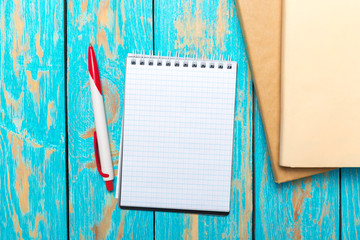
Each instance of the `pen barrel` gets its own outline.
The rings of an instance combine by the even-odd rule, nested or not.
[[[111,151],[109,141],[105,111],[103,98],[96,86],[93,80],[90,75],[90,86],[94,113],[96,132],[98,141],[98,147],[102,172],[109,175],[109,177],[103,178],[105,182],[114,179],[114,175],[111,155]]]

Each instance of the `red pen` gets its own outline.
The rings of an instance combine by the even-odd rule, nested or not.
[[[95,130],[94,135],[94,139],[95,155],[96,163],[98,171],[105,181],[107,190],[112,192],[113,188],[113,183],[114,175],[111,154],[108,135],[106,118],[105,114],[104,103],[102,94],[100,77],[98,67],[94,50],[91,44],[88,49],[88,63],[89,77],[92,100],[92,104],[94,112],[96,132]]]

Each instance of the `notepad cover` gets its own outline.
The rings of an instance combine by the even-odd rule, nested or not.
[[[282,166],[295,167],[360,167],[360,73],[360,2],[356,0],[319,0],[315,1],[307,0],[284,0],[284,7],[283,43],[282,50],[282,107],[281,130],[280,162]]]
[[[127,61],[125,87],[125,94],[122,143],[121,155],[120,206],[124,208],[137,208],[224,213],[230,212],[230,199],[233,147],[234,109],[235,105],[236,75],[236,62],[222,62],[199,60],[170,59],[147,56],[129,55]]]
[[[280,183],[302,178],[327,171],[329,169],[293,169],[279,166],[280,125],[280,104],[280,84],[281,44],[281,23],[282,19],[281,14],[282,0],[235,0],[236,7],[244,35],[254,83],[266,136],[274,177],[276,182]]]

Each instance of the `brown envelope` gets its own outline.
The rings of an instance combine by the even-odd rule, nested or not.
[[[280,77],[281,55],[281,6],[282,0],[235,0],[237,12],[240,20],[241,26],[245,36],[247,51],[249,58],[256,92],[258,99],[261,114],[264,126],[269,150],[274,177],[276,182],[280,183],[302,178],[327,171],[332,169],[318,169],[286,168],[279,165],[280,124]]]

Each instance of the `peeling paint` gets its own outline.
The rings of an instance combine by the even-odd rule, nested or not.
[[[124,49],[124,38],[120,36],[119,18],[119,0],[117,0],[116,16],[115,31],[115,39],[118,47],[120,44]],[[124,1],[122,0],[121,5],[121,12],[123,20],[122,35],[125,36],[125,22],[126,18],[125,17],[125,13],[123,12],[124,8]]]
[[[125,37],[126,35],[125,26],[126,20],[125,9],[125,5],[124,0],[121,0],[121,8],[122,24],[122,36]],[[125,43],[122,43],[122,47],[123,45]]]
[[[44,147],[42,145],[31,140],[27,139],[25,140],[29,143],[30,143],[33,148],[39,148]]]
[[[85,240],[85,237],[84,236],[80,231],[79,235],[79,239],[81,240]]]
[[[24,62],[23,62],[25,70],[27,68],[27,64],[30,63],[30,57],[27,55],[25,55],[24,58]]]
[[[73,205],[72,202],[69,202],[69,212],[70,214],[74,213]]]
[[[213,34],[213,28],[203,19],[202,14],[202,6],[199,5],[202,4],[202,1],[197,1],[195,15],[192,12],[192,6],[191,2],[186,2],[182,4],[183,11],[183,15],[178,17],[174,22],[174,26],[177,33],[177,37],[174,48],[180,50],[183,54],[186,52],[190,54],[194,54],[198,52],[202,55],[209,55],[212,51],[214,45],[213,41],[211,37]],[[208,32],[208,34],[205,33]]]
[[[95,170],[97,168],[96,163],[96,161],[94,160],[89,162],[88,162],[82,166],[79,170],[80,173],[83,169],[88,169]]]
[[[29,210],[29,183],[28,179],[32,171],[31,170],[30,166],[26,165],[24,162],[24,158],[22,154],[23,146],[23,141],[14,134],[11,134],[9,131],[8,135],[8,139],[10,143],[12,154],[13,159],[17,162],[16,178],[15,189],[17,192],[19,201],[20,209],[23,214],[27,213]]]
[[[84,139],[93,138],[93,136],[95,131],[95,127],[92,127],[90,128],[84,133],[79,136]]]
[[[267,150],[266,150],[262,158],[263,160],[264,158],[264,164],[262,170],[261,178],[260,191],[260,207],[259,207],[262,216],[266,216],[266,206],[267,202],[265,202],[265,200],[266,192],[265,194],[267,183],[267,178],[269,169],[268,160],[269,155]],[[261,218],[261,225],[263,229],[263,233],[264,232],[266,236],[268,232],[267,220],[266,222],[266,217],[262,217],[264,218]]]
[[[111,157],[116,157],[116,159],[119,155],[119,152],[117,148],[118,144],[116,144],[111,138],[110,140],[110,145],[111,153]]]
[[[310,198],[311,198],[312,187],[311,189],[312,182],[311,177],[307,178],[303,179],[305,180],[298,180],[293,182],[294,186],[294,191],[292,195],[292,203],[294,214],[294,225],[292,229],[292,231],[294,235],[294,239],[302,239],[303,237],[301,231],[301,226],[302,226],[301,222],[302,218],[300,217],[303,211],[303,206],[305,199]],[[302,181],[305,186],[305,188],[301,187]]]
[[[107,195],[106,204],[105,206],[103,218],[97,224],[95,223],[91,229],[91,231],[95,234],[95,238],[98,239],[106,239],[109,230],[111,226],[112,215],[114,211],[117,204],[117,199],[116,199],[111,195]]]
[[[41,38],[41,19],[40,15],[41,11],[38,11],[39,19],[38,18],[39,22],[39,29],[35,37],[36,41],[36,53],[39,59],[40,65],[42,65],[42,60],[44,53],[42,48],[40,44]],[[40,1],[38,1],[38,9],[40,9]]]
[[[88,0],[83,0],[85,1],[81,1],[81,6],[82,14],[85,14],[87,12]]]
[[[319,221],[317,223],[319,227],[321,227],[323,222],[324,217],[330,216],[329,215],[329,206],[325,205],[322,209],[321,215]]]
[[[36,35],[35,37],[36,41],[36,48],[37,56],[39,57],[40,65],[42,65],[42,60],[44,53],[41,47],[40,42],[40,28],[39,31]]]
[[[195,240],[199,239],[198,220],[198,215],[196,214],[186,214],[188,215],[184,215],[184,224],[186,227],[183,232],[183,239],[190,240]]]
[[[48,104],[47,120],[47,129],[51,129],[50,128],[53,124],[53,118],[51,117],[51,113],[55,111],[55,106],[53,101],[50,101]]]
[[[98,14],[97,15],[98,19],[98,23],[100,26],[101,27],[106,27],[109,29],[111,29],[113,24],[113,19],[114,15],[110,7],[110,0],[106,0],[104,1],[100,1]]]
[[[145,31],[144,18],[143,16],[140,16],[142,26],[144,33]]]
[[[109,44],[106,31],[105,32],[105,28],[112,30],[113,23],[114,19],[114,14],[110,7],[110,0],[105,0],[107,1],[101,1],[99,5],[99,8],[97,16],[97,36],[96,40],[99,47],[103,46],[105,53],[106,57],[112,60],[115,56],[111,51],[109,47]]]
[[[114,57],[115,56],[111,53],[108,42],[107,35],[104,29],[102,27],[97,33],[97,44],[100,46],[98,47],[103,46],[105,53],[106,57],[110,59],[113,59]]]
[[[40,221],[46,222],[46,219],[44,215],[42,214],[36,216],[34,229],[32,232],[30,229],[29,234],[34,239],[36,240],[38,237],[38,228]]]
[[[122,210],[121,213],[121,217],[120,224],[118,230],[117,240],[119,240],[123,238],[124,234],[125,220],[125,216],[128,211],[126,210]]]
[[[75,22],[78,27],[79,33],[83,32],[83,27],[87,25],[87,24],[91,22],[91,15],[89,14],[87,14],[88,0],[84,0],[86,1],[81,1],[81,14],[78,14],[78,18],[75,21]],[[82,38],[82,34],[79,34],[78,37],[79,40],[83,39]]]
[[[250,68],[251,67],[247,66],[247,79],[246,77],[247,88],[248,92],[246,93],[247,97],[247,100],[248,104],[252,103],[252,95],[250,91],[252,82],[251,79],[251,73]],[[243,124],[244,118],[243,120],[244,110],[245,108],[241,105],[243,104],[237,104],[237,106],[235,112],[235,121],[239,122]],[[236,99],[237,102],[243,102],[246,96],[244,96],[244,91],[237,90]],[[250,119],[250,116],[247,116],[248,119]],[[248,112],[250,112],[249,110]]]
[[[53,148],[48,149],[48,147],[45,151],[45,160],[50,160],[52,154],[58,150],[55,149],[51,149]]]
[[[17,112],[18,108],[21,103],[23,103],[24,92],[21,92],[21,93],[18,99],[16,100],[6,91],[4,82],[2,83],[3,87],[4,96],[6,104],[7,107],[12,106],[15,112]]]
[[[244,189],[240,193],[241,196],[245,196],[245,206],[243,206],[243,202],[244,201],[240,200],[240,209],[245,209],[241,215],[238,226],[239,230],[239,238],[249,239],[251,232],[250,228],[252,219],[253,203],[252,205],[253,200],[251,194],[248,193],[252,191],[252,174],[249,161],[253,153],[252,150],[252,143],[253,139],[252,139],[250,127],[246,127],[246,124],[249,124],[252,120],[250,113],[250,111],[247,111],[246,122],[241,121],[241,129],[246,129],[246,132],[242,132],[245,134],[246,143],[245,152],[241,156],[241,172],[240,176],[244,184]],[[246,108],[251,110],[252,99],[248,96],[252,96],[251,89],[251,75],[250,70],[251,69],[247,68],[247,75],[248,73],[247,82],[247,88],[246,86],[247,92],[246,94],[247,98],[247,104]],[[239,102],[244,101],[240,100]]]
[[[12,203],[12,207],[13,213],[12,220],[14,227],[15,232],[19,234],[19,239],[22,240],[23,240],[22,233],[22,228],[20,226],[18,217],[14,207],[13,204],[11,193],[10,184],[10,180],[9,175],[10,177],[8,166],[6,166],[7,170],[7,182],[8,192],[10,200],[11,205]]]
[[[31,72],[27,70],[25,70],[25,72],[27,80],[27,85],[29,89],[29,90],[33,96],[34,100],[36,104],[39,104],[40,101],[39,96],[39,80],[41,76],[42,72],[38,72],[37,79],[38,80],[33,79]]]
[[[22,123],[24,119],[22,118],[13,117],[13,118],[12,120],[17,130],[20,130],[22,125]]]
[[[191,239],[199,239],[198,226],[198,215],[193,215],[192,218],[192,222],[191,235]]]
[[[70,12],[73,16],[74,14],[74,4],[73,0],[68,0],[68,6],[69,14]]]
[[[226,0],[220,0],[219,3],[217,11],[216,25],[215,30],[215,35],[216,45],[219,47],[220,51],[226,51],[226,47],[224,43],[224,42],[226,35],[230,34],[229,25],[228,26],[229,15],[229,11],[227,7]]]
[[[13,12],[13,22],[14,26],[13,47],[12,52],[13,64],[13,68],[17,78],[18,76],[19,78],[19,71],[18,71],[20,67],[18,63],[17,62],[17,58],[22,52],[27,51],[28,47],[28,36],[26,36],[26,43],[25,40],[25,25],[23,17],[21,14],[21,7],[22,5],[21,0],[16,0],[14,1],[15,5],[15,8]]]

